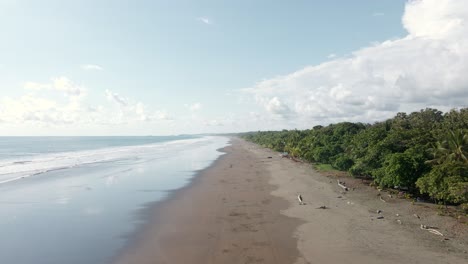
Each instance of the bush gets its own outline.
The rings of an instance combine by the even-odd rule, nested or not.
[[[424,161],[426,160],[423,153],[417,153],[412,148],[402,153],[394,153],[387,156],[381,168],[375,171],[374,175],[376,182],[383,187],[404,187],[410,189],[414,189],[417,180],[428,168]]]
[[[340,154],[336,156],[335,156],[334,160],[335,160],[332,165],[335,168],[339,170],[346,171],[351,168],[354,164],[354,161],[350,158],[344,155],[344,154]]]
[[[354,176],[354,177],[366,175],[367,168],[366,167],[362,162],[359,161],[353,165],[349,169],[348,171],[350,175]]]
[[[468,165],[463,163],[446,162],[440,165],[434,166],[430,172],[417,180],[416,184],[421,193],[429,194],[429,195],[437,200],[452,203],[468,203]]]

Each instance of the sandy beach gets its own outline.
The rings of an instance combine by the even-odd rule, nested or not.
[[[345,192],[337,184],[337,177],[333,175],[322,175],[315,171],[311,165],[282,158],[275,152],[236,138],[231,138],[232,145],[224,149],[225,154],[206,170],[201,171],[190,185],[174,193],[165,201],[150,207],[147,224],[132,239],[130,244],[116,258],[114,263],[262,263],[462,263],[468,262],[467,225],[449,217],[439,216],[427,205],[412,204],[408,201],[391,197],[354,179],[343,179],[350,190]],[[436,235],[420,228],[421,224],[437,229],[443,236]],[[299,205],[296,197],[299,193],[304,197],[305,205]]]

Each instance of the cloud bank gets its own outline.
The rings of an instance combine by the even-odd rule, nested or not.
[[[285,120],[289,126],[305,128],[315,124],[324,124],[343,121],[358,121],[371,122],[385,119],[401,111],[414,111],[427,107],[435,107],[442,110],[447,110],[451,108],[467,106],[468,94],[468,2],[455,0],[413,0],[406,4],[402,22],[408,33],[405,37],[386,41],[359,50],[346,57],[339,57],[318,65],[310,66],[290,74],[262,81],[244,91],[254,95],[257,103],[269,115],[271,120]]]
[[[84,87],[75,83],[66,77],[62,77],[52,78],[49,83],[26,82],[23,87],[28,93],[17,98],[6,97],[0,98],[0,119],[2,123],[15,124],[20,126],[27,125],[51,127],[67,127],[75,128],[90,125],[105,126],[137,124],[171,119],[165,111],[149,109],[146,105],[141,102],[131,100],[109,90],[100,96],[107,98],[108,104],[91,105],[87,99],[87,89]]]
[[[91,71],[93,70],[98,71],[104,70],[101,66],[93,64],[84,64],[86,65],[81,65],[81,69]]]

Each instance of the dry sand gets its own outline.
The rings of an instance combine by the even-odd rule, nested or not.
[[[356,263],[468,263],[467,229],[466,224],[459,224],[455,219],[438,216],[432,210],[381,194],[386,202],[380,201],[377,190],[363,185],[352,179],[346,179],[351,190],[345,193],[336,183],[336,179],[318,174],[309,164],[299,163],[280,157],[277,153],[233,137],[232,145],[223,149],[226,153],[209,168],[201,172],[189,186],[175,193],[167,200],[155,206],[148,223],[134,239],[130,246],[121,252],[115,262],[121,264],[169,263],[173,264],[210,263]],[[420,224],[438,227],[444,238],[420,229]],[[306,205],[299,205],[296,196],[300,193],[304,198]],[[325,205],[328,209],[316,209]]]

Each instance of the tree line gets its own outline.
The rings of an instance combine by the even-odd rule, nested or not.
[[[468,204],[468,108],[456,109],[444,113],[436,109],[427,108],[418,112],[414,112],[409,114],[401,113],[390,119],[372,124],[344,122],[325,126],[316,126],[311,129],[303,130],[293,130],[253,132],[241,134],[245,139],[280,152],[287,152],[290,156],[311,162],[330,164],[338,170],[347,171],[351,176],[371,178],[381,187],[401,189],[420,194],[439,202],[454,204]]]

